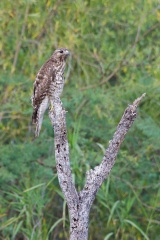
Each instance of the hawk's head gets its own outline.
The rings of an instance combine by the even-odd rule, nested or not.
[[[65,48],[60,48],[56,50],[55,50],[52,56],[53,57],[57,60],[64,61],[65,61],[70,54],[70,52]]]

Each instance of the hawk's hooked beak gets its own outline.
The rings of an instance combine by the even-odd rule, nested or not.
[[[66,54],[67,56],[71,54],[70,53],[66,48],[65,52],[65,56]]]

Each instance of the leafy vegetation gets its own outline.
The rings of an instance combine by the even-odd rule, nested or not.
[[[54,139],[52,127],[46,114],[40,137],[33,142],[33,129],[30,122],[32,110],[30,98],[32,91],[32,85],[38,70],[44,61],[50,56],[54,49],[61,46],[70,49],[72,55],[68,62],[68,67],[66,71],[66,83],[62,98],[63,103],[68,112],[67,117],[68,134],[73,175],[78,190],[82,189],[85,179],[85,172],[100,162],[106,147],[113,134],[126,106],[143,93],[147,94],[139,109],[139,115],[125,139],[112,172],[99,191],[91,211],[90,218],[89,239],[135,240],[148,239],[160,240],[160,193],[159,189],[160,163],[160,66],[160,13],[158,1],[154,0],[141,1],[135,0],[129,1],[93,0],[59,1],[49,0],[44,1],[26,0],[7,1],[1,0],[0,5],[1,38],[0,49],[1,54],[0,67],[1,71],[0,84],[1,103],[0,118],[0,183],[1,187],[0,204],[0,217],[1,228],[0,239],[6,240],[15,239],[43,240],[56,239],[68,239],[69,225],[67,206],[59,187],[54,160]]]

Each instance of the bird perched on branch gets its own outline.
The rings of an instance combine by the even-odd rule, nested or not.
[[[64,82],[64,78],[63,76],[66,63],[66,60],[69,54],[68,50],[64,48],[60,48],[60,49],[55,50],[52,55],[42,66],[37,74],[34,84],[33,94],[31,99],[32,99],[33,112],[32,117],[32,123],[36,124],[36,126],[35,137],[39,136],[40,131],[42,124],[44,114],[46,110],[49,106],[53,107],[54,100],[56,97],[60,97],[61,94],[63,90]]]

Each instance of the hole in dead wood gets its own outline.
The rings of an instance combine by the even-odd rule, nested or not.
[[[62,171],[62,165],[60,164],[58,164],[60,170]]]
[[[76,226],[74,227],[72,227],[72,229],[76,229],[78,227]]]
[[[60,144],[56,144],[58,145],[56,146],[59,154],[60,150]]]

